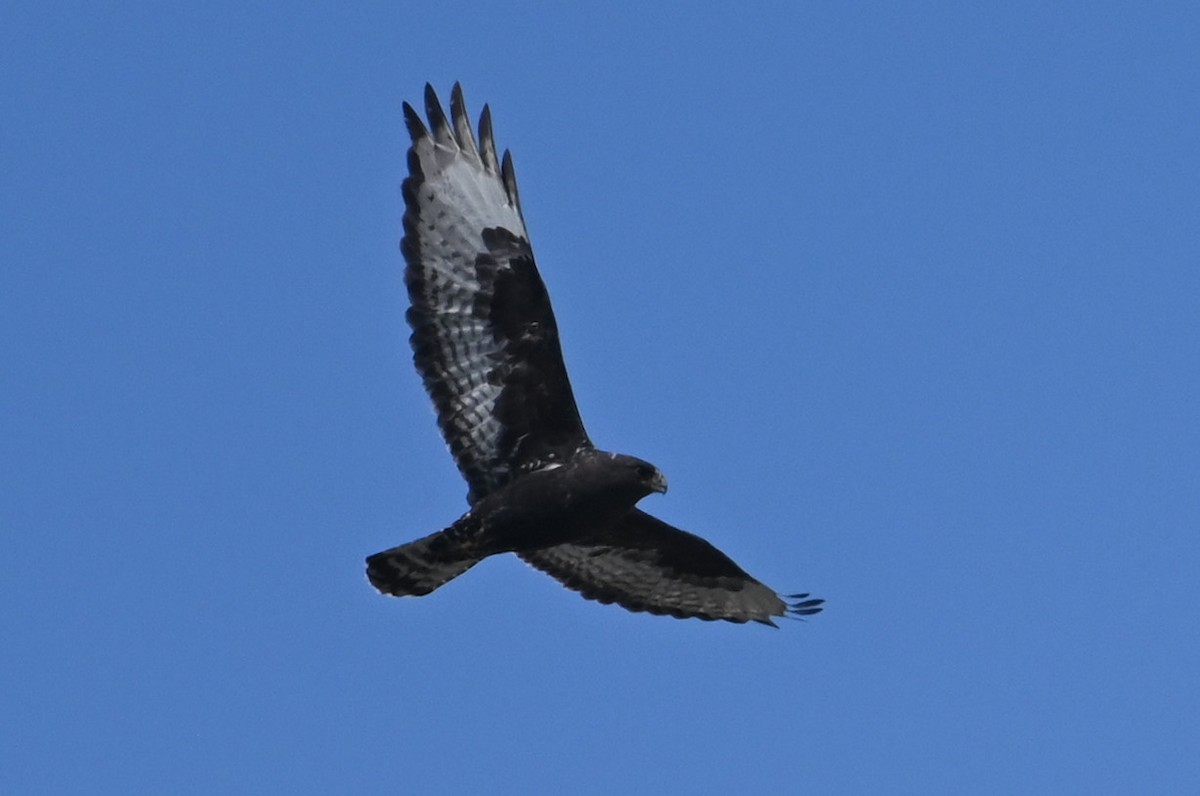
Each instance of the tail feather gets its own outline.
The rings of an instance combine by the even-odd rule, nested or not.
[[[445,583],[465,572],[483,558],[473,552],[474,546],[452,528],[373,555],[366,559],[368,579],[379,592],[396,596],[420,596],[430,593]]]

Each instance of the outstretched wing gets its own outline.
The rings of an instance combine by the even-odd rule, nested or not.
[[[614,602],[631,611],[743,623],[751,620],[774,626],[772,617],[792,615],[803,616],[818,613],[824,600],[810,599],[808,594],[790,595],[791,604],[741,569],[735,562],[702,538],[676,528],[635,508],[606,538],[593,542],[561,545],[518,553],[522,559],[590,599],[606,604]]]
[[[468,500],[473,503],[520,473],[566,457],[591,444],[582,425],[563,363],[557,329],[547,292],[536,268],[521,210],[511,158],[507,150],[498,162],[487,106],[479,121],[479,146],[472,133],[459,84],[453,87],[449,120],[431,86],[426,85],[425,101],[429,130],[411,106],[404,104],[405,121],[413,142],[408,154],[409,177],[402,183],[406,208],[401,248],[407,264],[405,279],[412,307],[407,311],[415,364],[433,401],[442,433],[469,487]]]

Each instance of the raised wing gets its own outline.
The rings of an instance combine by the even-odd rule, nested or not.
[[[448,120],[432,87],[426,84],[425,101],[429,130],[409,104],[404,104],[405,121],[413,142],[408,154],[409,177],[402,183],[406,208],[401,248],[407,264],[405,279],[412,307],[407,311],[415,364],[433,401],[442,433],[469,487],[468,500],[473,503],[524,470],[535,469],[591,445],[582,424],[563,363],[557,328],[546,290],[536,267],[522,215],[510,153],[498,162],[487,105],[479,121],[479,146],[472,133],[460,86],[456,83],[451,94],[451,116]]]
[[[820,612],[824,599],[810,599],[808,594],[789,595],[791,604],[741,569],[736,563],[704,539],[676,528],[635,508],[603,541],[561,545],[519,553],[521,558],[587,598],[607,604],[616,603],[627,609],[677,617],[744,623],[751,620],[774,626],[773,617],[810,615]]]

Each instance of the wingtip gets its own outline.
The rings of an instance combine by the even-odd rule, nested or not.
[[[810,593],[801,593],[797,594],[785,595],[790,602],[787,603],[787,614],[796,617],[810,616],[821,612],[824,606],[825,600],[821,598],[810,598]]]
[[[426,82],[424,97],[426,115],[428,119],[433,137],[438,144],[453,145],[454,140],[450,125],[440,101],[432,84]]]
[[[499,173],[500,167],[497,157],[494,139],[490,106],[485,103],[482,110],[478,124],[479,140],[481,159],[486,169],[493,174]]]
[[[414,142],[421,138],[428,136],[428,131],[420,116],[414,108],[406,100],[403,104],[403,113],[406,127],[409,133],[411,138]]]
[[[523,213],[521,207],[513,163],[513,159],[509,150],[505,150],[502,158],[500,170],[506,193],[517,212],[523,219]]]
[[[462,89],[460,83],[456,81],[452,87],[451,96],[451,120],[453,127],[453,133],[461,151],[471,155],[478,156],[478,148],[475,141]]]

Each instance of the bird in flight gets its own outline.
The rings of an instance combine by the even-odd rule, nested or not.
[[[564,366],[555,318],[527,236],[510,153],[497,157],[489,108],[485,105],[474,135],[458,83],[453,87],[448,117],[431,85],[425,85],[426,124],[407,102],[402,108],[412,143],[407,155],[409,175],[403,182],[405,282],[411,305],[407,311],[415,365],[434,404],[441,432],[468,487],[468,511],[442,531],[367,557],[367,576],[379,592],[399,596],[425,596],[489,556],[510,552],[589,599],[655,614],[744,623],[751,620],[774,626],[773,617],[806,616],[820,612],[824,601],[803,593],[783,597],[754,578],[709,542],[641,511],[635,505],[648,494],[667,492],[667,480],[654,465],[632,456],[597,450],[584,429]]]

